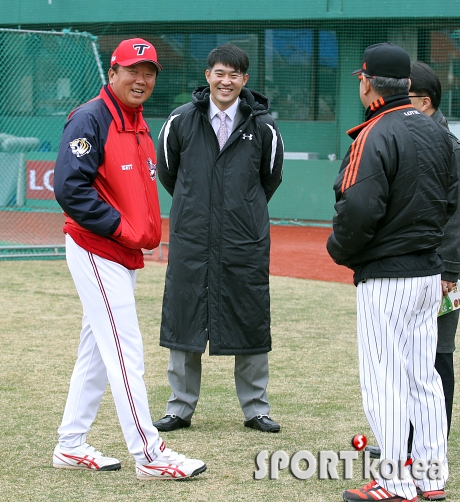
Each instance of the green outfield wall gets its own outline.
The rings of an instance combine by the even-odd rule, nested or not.
[[[458,14],[459,5],[457,0],[406,2],[395,0],[311,0],[307,1],[289,0],[262,0],[251,1],[235,0],[231,2],[170,0],[166,2],[155,0],[145,0],[141,3],[133,0],[100,0],[96,2],[89,0],[81,0],[76,4],[68,0],[30,0],[19,2],[1,1],[8,7],[2,15],[2,24],[28,24],[67,23],[72,24],[93,22],[115,23],[124,22],[178,22],[248,20],[347,19],[380,19],[397,18],[446,17]]]

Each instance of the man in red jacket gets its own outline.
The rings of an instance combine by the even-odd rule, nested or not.
[[[128,449],[136,461],[136,475],[141,480],[187,478],[202,473],[207,467],[202,461],[187,458],[165,447],[151,420],[143,375],[144,371],[143,346],[135,306],[134,291],[137,269],[144,267],[142,248],[152,249],[158,245],[161,237],[161,223],[156,181],[156,156],[149,128],[142,116],[142,104],[150,97],[155,85],[157,74],[161,69],[154,46],[145,40],[137,38],[123,41],[113,53],[108,84],[103,87],[99,96],[73,111],[65,126],[55,167],[54,186],[57,200],[65,212],[66,259],[83,307],[83,319],[78,356],[71,379],[69,392],[59,433],[59,442],[54,450],[53,466],[60,468],[106,471],[121,469],[117,459],[104,456],[86,442],[86,437],[95,418],[106,387],[109,382]]]

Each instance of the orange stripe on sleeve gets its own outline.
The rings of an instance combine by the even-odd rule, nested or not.
[[[351,146],[350,156],[350,160],[345,170],[344,176],[341,188],[342,193],[351,186],[356,183],[357,176],[366,140],[370,131],[379,120],[385,115],[392,112],[403,109],[412,108],[413,110],[413,105],[402,105],[386,111],[385,111],[376,117],[361,125],[348,131],[349,133],[358,129],[358,127],[363,127],[363,128]],[[372,110],[372,104],[370,106]]]
[[[345,190],[345,187],[348,183],[349,174],[352,169],[351,165],[353,161],[355,155],[355,151],[357,146],[357,144],[359,137],[351,144],[350,159],[349,163],[347,166],[345,170],[341,188],[341,190],[342,194]]]
[[[354,147],[351,152],[350,158],[350,162],[347,168],[346,176],[344,176],[344,181],[342,185],[342,192],[346,190],[351,184],[353,177],[353,173],[358,169],[359,165],[356,164],[357,160],[360,156],[359,152],[362,150],[363,146],[364,133],[358,136],[353,144]]]
[[[342,193],[353,185],[356,181],[363,152],[366,141],[368,135],[371,130],[380,119],[383,115],[377,118],[376,120],[371,123],[360,133],[355,141],[352,145],[350,156],[350,161],[345,171],[344,177],[341,189]]]

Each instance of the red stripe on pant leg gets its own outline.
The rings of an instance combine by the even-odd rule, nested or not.
[[[148,440],[140,424],[130,387],[127,374],[122,351],[120,341],[112,311],[111,310],[109,301],[100,275],[92,253],[87,252],[103,298],[106,306],[112,329],[112,332],[117,349],[118,357],[123,378],[126,394],[127,395],[134,421],[139,434],[144,444],[144,455],[150,463],[153,460],[148,452]]]

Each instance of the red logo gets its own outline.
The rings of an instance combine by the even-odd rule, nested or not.
[[[72,455],[67,454],[63,454],[64,457],[68,458],[77,462],[77,465],[84,464],[87,468],[91,469],[100,470],[99,466],[96,462],[94,457],[90,457],[87,455],[83,456],[85,457],[80,457]]]
[[[364,435],[360,434],[353,436],[352,442],[352,446],[357,450],[360,451],[364,449],[367,444],[367,439]]]
[[[163,441],[160,446],[159,448],[161,452],[165,452],[164,451],[166,447],[165,443],[163,442],[165,441]]]

